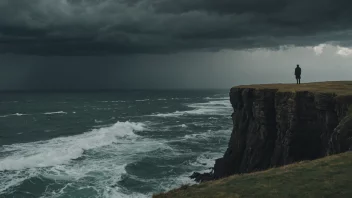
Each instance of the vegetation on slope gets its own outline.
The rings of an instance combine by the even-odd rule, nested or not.
[[[295,91],[293,92],[302,91],[319,92],[330,93],[334,93],[337,95],[348,95],[352,96],[352,81],[326,81],[328,82],[323,82],[303,83],[298,85],[294,83],[290,84],[265,84],[247,85],[243,85],[233,87],[235,88],[245,88],[264,89],[278,89],[278,91]]]
[[[188,186],[184,186],[178,189],[165,193],[153,196],[155,198],[198,198],[217,197],[221,198],[242,197],[276,197],[280,198],[289,197],[339,197],[352,197],[352,152],[348,152],[341,154],[327,157],[312,161],[306,161],[297,163],[282,167],[270,169],[265,171],[247,174],[231,176],[220,180],[203,183],[198,185]]]

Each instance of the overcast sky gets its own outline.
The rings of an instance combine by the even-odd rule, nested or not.
[[[352,1],[348,0],[0,0],[0,90],[19,89],[81,89],[120,88],[227,88],[240,84],[269,83],[290,83],[295,81],[293,74],[295,65],[300,64],[302,68],[302,82],[334,80],[350,80],[352,76],[352,20]]]

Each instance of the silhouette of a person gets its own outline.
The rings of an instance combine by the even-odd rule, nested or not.
[[[301,69],[298,64],[297,67],[295,69],[295,75],[297,83],[298,84],[300,84],[301,74]]]

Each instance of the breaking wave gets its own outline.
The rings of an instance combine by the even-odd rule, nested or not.
[[[18,170],[36,167],[45,167],[68,163],[71,160],[79,158],[83,153],[84,151],[109,145],[113,143],[117,143],[122,138],[135,138],[139,137],[133,131],[140,131],[144,129],[144,124],[140,123],[118,122],[112,126],[104,128],[96,129],[86,133],[74,136],[57,138],[45,141],[34,142],[21,144],[7,145],[3,146],[3,152],[8,152],[13,154],[6,157],[0,158],[0,171],[9,170]]]
[[[90,177],[91,173],[99,172],[105,179],[96,181],[93,187],[104,197],[146,197],[146,195],[136,193],[132,194],[126,194],[115,185],[121,179],[121,175],[127,174],[125,168],[128,163],[132,163],[136,160],[135,156],[147,152],[159,149],[170,149],[170,147],[163,142],[145,138],[136,134],[135,132],[147,130],[146,124],[142,123],[126,122],[118,122],[113,125],[97,129],[78,135],[51,139],[51,140],[2,146],[0,153],[0,194],[1,194],[31,178],[45,178],[56,181],[68,181],[72,183],[79,182],[81,178]],[[58,196],[57,192],[46,192],[48,197]],[[77,164],[76,160],[84,160]],[[61,194],[65,194],[63,186]],[[76,184],[80,186],[85,184]]]

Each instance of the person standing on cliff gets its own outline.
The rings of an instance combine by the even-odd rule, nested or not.
[[[295,69],[295,74],[297,82],[297,84],[300,84],[301,74],[301,69],[298,64],[297,67]]]

